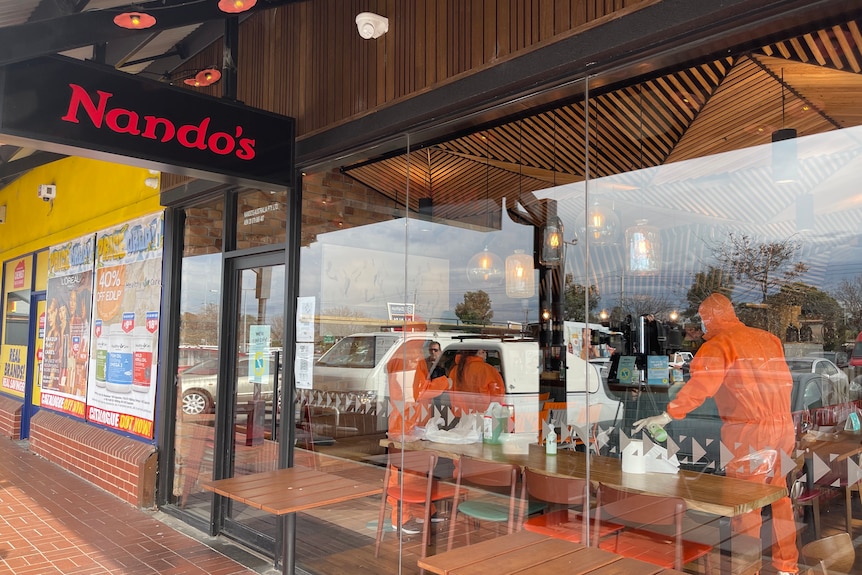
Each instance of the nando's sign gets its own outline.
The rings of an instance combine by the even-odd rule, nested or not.
[[[70,154],[142,165],[157,165],[169,171],[225,181],[266,182],[290,186],[292,180],[295,130],[294,119],[265,112],[221,99],[206,96],[90,63],[59,57],[48,57],[10,65],[0,69],[0,140],[3,135],[26,139],[38,148]]]

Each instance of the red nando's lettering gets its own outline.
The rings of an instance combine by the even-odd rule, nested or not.
[[[170,119],[148,115],[141,117],[137,112],[121,108],[108,109],[108,101],[114,94],[96,90],[99,97],[98,105],[94,102],[84,88],[75,84],[69,84],[72,92],[67,113],[60,119],[73,123],[79,123],[78,114],[81,106],[95,127],[100,129],[104,123],[111,131],[160,141],[165,143],[175,139],[183,147],[204,150],[208,149],[215,154],[224,155],[235,154],[240,160],[252,160],[255,156],[255,139],[241,137],[243,128],[237,125],[234,135],[221,131],[208,134],[211,118],[205,118],[197,125],[188,124],[177,127]]]

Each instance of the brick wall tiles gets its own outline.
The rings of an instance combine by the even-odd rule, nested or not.
[[[0,435],[16,440],[20,438],[21,426],[21,410],[23,406],[22,402],[14,398],[4,396],[0,396]]]
[[[31,436],[31,450],[135,506],[153,507],[152,497],[146,498],[141,494],[153,494],[155,474],[148,471],[150,458],[155,456],[155,447],[70,418],[49,412],[42,411],[34,417]]]

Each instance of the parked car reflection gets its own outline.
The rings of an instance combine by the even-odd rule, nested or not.
[[[219,359],[210,359],[184,370],[178,377],[182,396],[181,400],[183,414],[194,415],[213,412],[217,395]],[[249,376],[249,358],[241,358],[237,365],[237,377],[236,400],[240,402],[252,400],[254,393],[254,384]],[[275,371],[275,360],[270,357],[267,375],[261,388],[261,398],[270,404],[273,394],[273,375]]]
[[[722,424],[715,401],[708,397],[701,406],[691,412],[683,419],[672,421],[667,427],[668,435],[679,448],[677,455],[684,468],[710,472],[720,472],[722,468],[722,459],[720,438]],[[832,383],[825,374],[795,371],[791,371],[793,386],[791,398],[791,412],[799,412],[811,410],[822,406],[849,401],[848,395],[837,396],[832,393]],[[666,402],[674,399],[685,383],[676,383],[668,389],[667,396],[659,399],[659,409],[664,409]]]

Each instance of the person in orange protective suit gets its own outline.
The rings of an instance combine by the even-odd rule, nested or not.
[[[723,424],[721,434],[722,444],[734,454],[725,469],[727,476],[786,487],[786,475],[791,469],[783,469],[781,453],[791,454],[794,448],[795,436],[791,413],[792,376],[784,360],[784,352],[782,342],[769,332],[744,325],[737,317],[729,298],[715,292],[701,303],[699,313],[702,319],[705,342],[691,362],[691,378],[669,404],[665,413],[635,422],[635,432],[652,424],[662,425],[681,418],[702,404],[707,397],[714,397]],[[780,575],[798,573],[798,551],[796,545],[796,534],[791,501],[786,495],[772,504],[773,542],[772,563]],[[760,538],[761,516],[759,510],[734,518],[733,525],[735,531],[756,538]],[[769,469],[754,469],[752,462],[765,461],[775,462]]]
[[[394,441],[409,441],[418,425],[424,424],[430,416],[428,406],[433,398],[439,395],[449,387],[449,380],[445,377],[429,378],[425,358],[422,352],[424,344],[423,340],[411,340],[404,343],[388,362],[386,366],[389,390],[388,437]],[[406,534],[418,534],[421,530],[415,519],[423,517],[424,507],[419,504],[404,504],[401,509],[399,522],[399,501],[390,496],[387,500],[392,509],[391,518],[393,526],[400,526],[401,531]],[[405,401],[403,384],[415,369],[414,379],[412,385],[416,393],[415,402]],[[404,485],[424,489],[425,481],[422,477],[403,474]],[[390,473],[390,487],[398,485],[398,473]],[[432,502],[431,512],[433,516],[436,511]]]
[[[456,358],[456,365],[449,373],[449,377],[452,381],[451,401],[455,415],[459,417],[464,414],[471,412],[485,413],[491,402],[504,403],[505,386],[501,374],[492,366],[486,362],[486,351],[482,349],[460,352]]]

